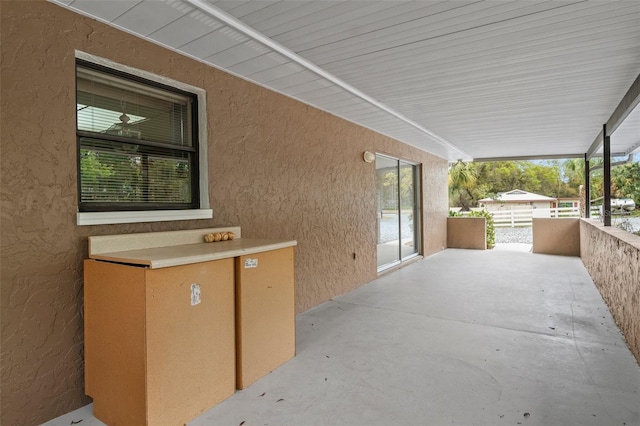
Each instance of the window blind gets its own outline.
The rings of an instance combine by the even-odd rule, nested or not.
[[[194,137],[195,96],[169,90],[150,84],[79,65],[77,69],[77,128],[79,151],[79,187],[81,211],[172,209],[192,208],[197,207],[197,142]]]

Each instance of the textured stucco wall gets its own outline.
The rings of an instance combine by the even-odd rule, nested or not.
[[[584,219],[580,221],[580,255],[585,266],[608,306],[636,359],[640,364],[640,237],[616,228],[605,227],[599,221]]]
[[[447,248],[474,249],[479,249],[484,250],[487,248],[486,237],[486,218],[482,217],[449,217],[447,220]]]
[[[554,255],[575,256],[580,256],[580,219],[576,218],[532,218],[532,232],[533,242],[532,249],[533,253],[550,254]]]
[[[300,312],[376,278],[375,166],[362,161],[363,150],[382,152],[423,164],[423,252],[428,255],[443,249],[446,244],[447,189],[447,161],[431,155],[149,43],[44,1],[1,1],[0,5],[2,50],[1,75],[2,211],[1,232],[1,425],[40,423],[89,402],[83,391],[82,260],[86,255],[86,236],[240,225],[244,236],[296,239],[296,312]],[[211,206],[215,212],[212,220],[76,227],[75,49],[206,89],[207,93]]]

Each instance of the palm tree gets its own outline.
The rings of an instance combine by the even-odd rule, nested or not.
[[[471,163],[467,163],[459,161],[450,166],[449,169],[448,180],[450,204],[459,206],[464,210],[469,210],[473,197],[471,193],[472,188],[476,187],[478,174],[476,167]]]

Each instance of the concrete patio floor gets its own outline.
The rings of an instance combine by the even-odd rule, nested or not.
[[[189,425],[273,426],[286,425],[640,425],[640,369],[579,258],[544,255],[515,250],[474,251],[449,249],[383,276],[373,282],[297,316],[297,356],[262,379],[196,418]],[[64,426],[83,420],[80,426],[101,425],[88,406],[46,424]]]

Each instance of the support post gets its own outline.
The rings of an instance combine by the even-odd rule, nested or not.
[[[603,179],[604,195],[603,206],[604,222],[604,226],[611,226],[611,157],[610,137],[607,133],[607,126],[605,123],[603,126]]]
[[[584,158],[584,201],[585,205],[584,208],[584,212],[585,218],[590,218],[590,208],[591,210],[590,203],[590,160],[587,153],[585,153]]]

